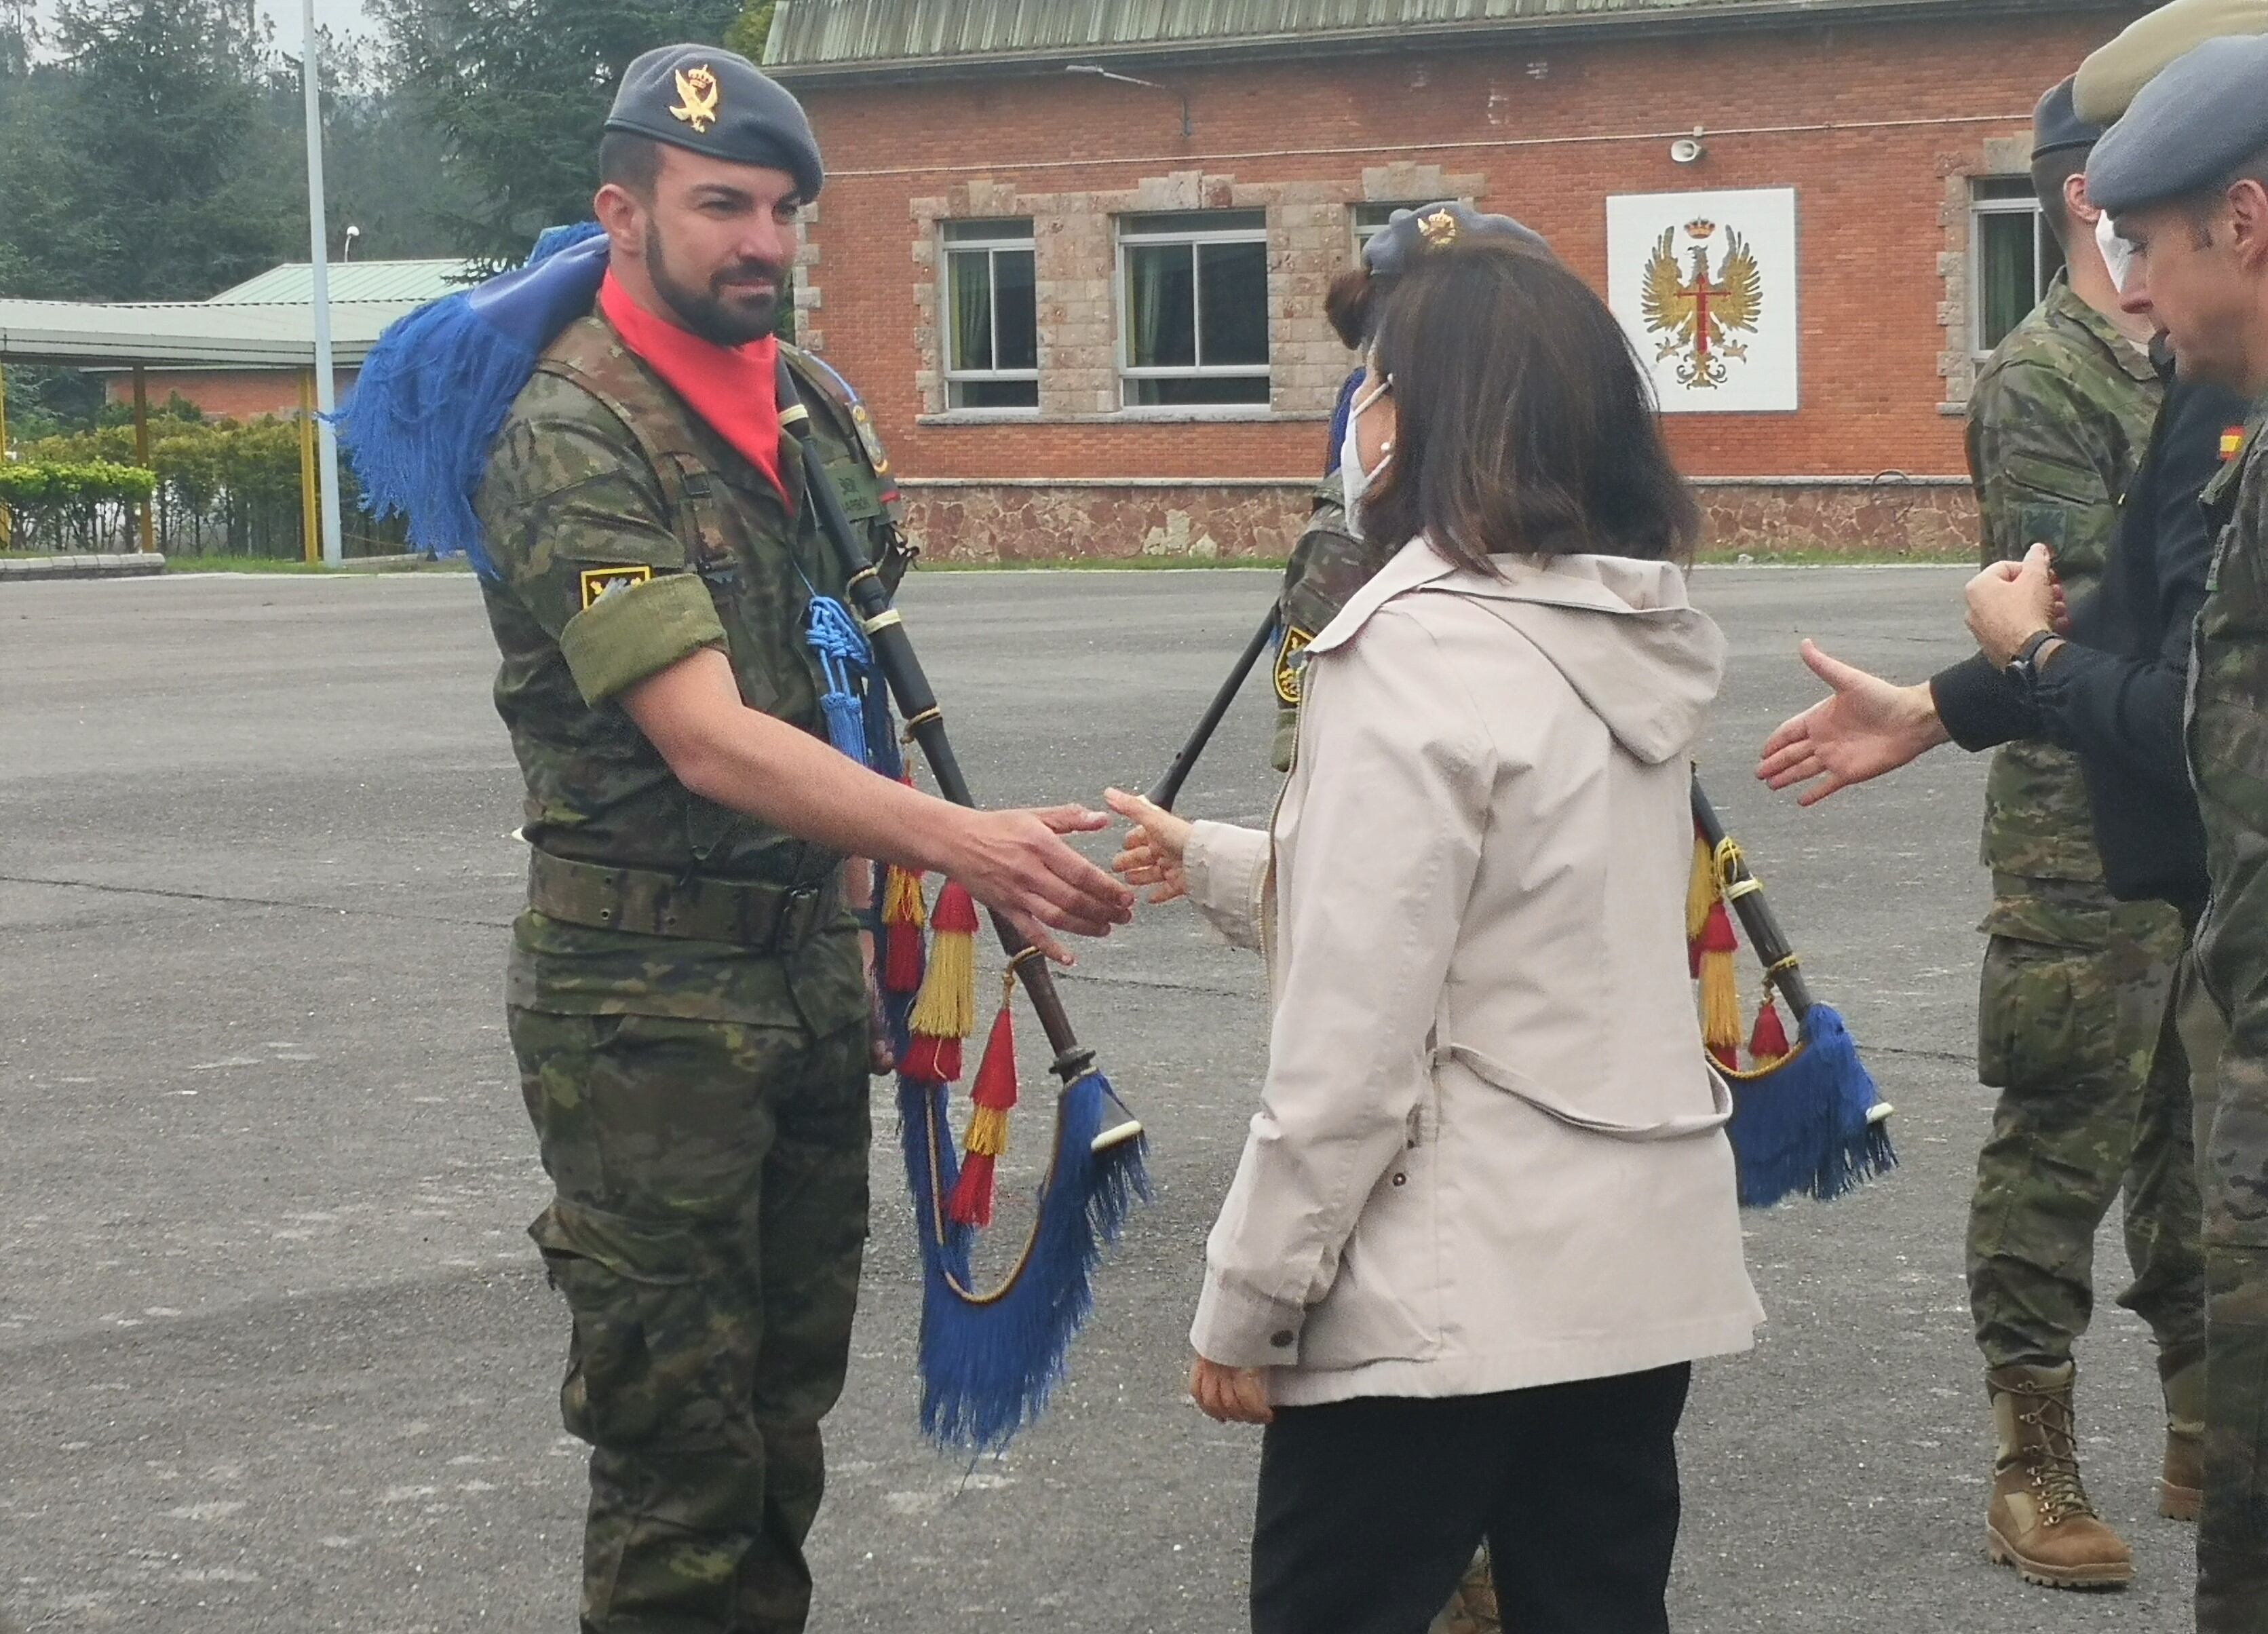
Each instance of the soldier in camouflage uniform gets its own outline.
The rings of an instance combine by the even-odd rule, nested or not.
[[[1320,482],[1312,497],[1309,519],[1288,561],[1278,603],[1279,637],[1273,674],[1278,716],[1271,748],[1271,765],[1278,772],[1288,772],[1296,740],[1300,698],[1300,654],[1394,552],[1359,537],[1348,525],[1342,482],[1335,470]]]
[[[1988,1527],[1993,1553],[2035,1581],[2071,1588],[2126,1582],[2133,1569],[2126,1544],[2093,1513],[2080,1479],[2070,1417],[2073,1343],[2089,1324],[2095,1233],[2125,1180],[2127,1246],[2136,1280],[2120,1301],[2147,1320],[2157,1340],[2169,1423],[2161,1506],[2193,1519],[2202,1401],[2203,1304],[2193,1239],[2196,1203],[2184,1151],[2137,1150],[2137,1130],[2178,1128],[2179,1117],[2139,1118],[2144,1098],[2186,1095],[2186,1064],[2171,1050],[2155,1078],[2151,1070],[2183,932],[2174,910],[2160,903],[2117,902],[2105,887],[2085,785],[2075,755],[2040,739],[2000,747],[1988,778],[1982,856],[1994,880],[1978,1006],[1978,1078],[2001,1093],[1980,1159],[1968,1235],[1968,1279],[1999,1443]],[[2044,211],[2087,285],[2084,297],[2066,271],[1984,364],[1969,403],[1968,455],[1982,518],[1984,561],[2021,561],[2035,541],[2051,547],[2055,569],[2073,600],[2092,590],[2119,526],[2119,501],[2143,456],[2163,390],[2143,348],[2113,317],[2117,296],[2091,240],[2092,215],[2076,216],[2065,193],[2101,132],[2075,120],[2067,80],[2044,96],[2036,116],[2034,179]]]
[[[2136,254],[2124,293],[2130,310],[2149,313],[2167,333],[2183,377],[2220,382],[2257,401],[2242,452],[2205,489],[2208,517],[2221,527],[2192,661],[2186,744],[2206,835],[2210,902],[2182,971],[2179,1025],[2193,1071],[2208,1299],[2205,1425],[2197,1607],[2199,1634],[2258,1634],[2268,1628],[2268,39],[2209,40],[2151,79],[2096,151],[2088,185]]]
[[[879,442],[846,387],[806,356],[779,349],[810,419],[754,416],[770,444],[697,410],[685,394],[744,364],[761,389],[797,210],[821,185],[818,151],[793,99],[731,53],[686,46],[652,53],[630,67],[607,129],[598,210],[611,245],[599,308],[553,338],[494,440],[475,504],[492,566],[482,588],[503,661],[495,694],[527,784],[530,907],[516,924],[508,979],[510,1034],[555,1199],[530,1229],[574,1320],[562,1407],[566,1428],[593,1446],[581,1612],[586,1631],[779,1634],[804,1628],[812,1587],[801,1548],[821,1498],[821,1421],[842,1388],[867,1218],[869,1000],[859,927],[845,898],[852,853],[949,872],[1052,946],[1045,924],[1095,933],[1125,916],[1125,894],[1055,836],[1102,822],[1080,814],[962,812],[871,773],[830,747],[805,621],[816,596],[841,597],[845,578],[805,502],[802,438],[812,439],[871,550],[898,544]],[[698,376],[666,372],[691,348]]]

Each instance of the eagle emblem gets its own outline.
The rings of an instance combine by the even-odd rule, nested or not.
[[[1710,269],[1711,242],[1719,229],[1710,220],[1686,223],[1683,231],[1690,239],[1690,266],[1681,269],[1675,254],[1676,227],[1663,230],[1645,268],[1640,313],[1649,334],[1660,337],[1656,361],[1676,358],[1676,381],[1688,388],[1712,389],[1725,384],[1730,364],[1745,360],[1748,348],[1732,335],[1756,333],[1763,302],[1762,277],[1753,250],[1734,229],[1723,228],[1725,243],[1713,280]]]
[[[1454,241],[1459,237],[1459,225],[1454,215],[1447,210],[1439,210],[1420,219],[1418,228],[1428,249],[1440,249]]]
[[[718,120],[720,87],[711,70],[705,65],[674,71],[674,81],[680,101],[667,111],[675,118],[689,125],[696,134],[702,134]]]

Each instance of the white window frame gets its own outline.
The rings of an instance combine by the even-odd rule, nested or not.
[[[2055,274],[2051,267],[2062,264],[2062,253],[2047,225],[2044,211],[2030,188],[2029,177],[1978,176],[1971,179],[1970,206],[1970,290],[1968,340],[1972,359],[1980,363],[1990,357],[1993,348],[1983,343],[1985,316],[1984,239],[1984,224],[1987,217],[2028,215],[2033,225],[2034,304],[2043,296]],[[2003,196],[1984,196],[1978,190],[1980,183],[2022,181],[2025,191]]]
[[[1367,200],[1358,202],[1349,208],[1349,219],[1358,261],[1370,240],[1388,228],[1392,213],[1397,210],[1415,210],[1429,201],[1395,202]],[[1363,218],[1366,212],[1381,210],[1386,213],[1374,224],[1366,223]]]
[[[998,335],[999,308],[997,262],[999,253],[1005,251],[1034,254],[1035,279],[1035,349],[1037,345],[1036,238],[1029,225],[1020,235],[1005,232],[996,236],[956,236],[951,230],[962,223],[940,222],[941,302],[946,409],[955,416],[1030,416],[1038,414],[1037,390],[1039,369],[964,369],[954,363],[959,336],[954,320],[954,272],[955,256],[985,253],[991,330],[991,355],[997,360],[1001,355]],[[955,386],[964,383],[995,383],[1027,381],[1035,386],[1035,402],[1027,406],[964,406],[955,401]]]
[[[1119,333],[1117,357],[1122,413],[1136,415],[1197,415],[1247,416],[1268,411],[1272,399],[1272,332],[1270,337],[1270,359],[1263,364],[1209,365],[1203,363],[1203,292],[1197,262],[1198,247],[1208,244],[1268,244],[1269,232],[1264,210],[1228,210],[1218,211],[1165,211],[1117,217],[1116,297]],[[1200,361],[1194,365],[1138,366],[1130,361],[1131,326],[1126,303],[1130,289],[1129,247],[1187,245],[1191,259],[1193,339]],[[1257,379],[1268,384],[1265,394],[1248,402],[1200,404],[1143,404],[1126,401],[1128,381],[1188,379]],[[1208,230],[1176,228],[1145,232],[1138,224],[1158,215],[1197,215],[1215,213],[1257,215],[1263,217],[1256,226]],[[1273,310],[1266,314],[1272,330]]]

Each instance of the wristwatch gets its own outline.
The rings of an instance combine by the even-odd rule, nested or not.
[[[2043,629],[2029,637],[2001,672],[2022,691],[2028,704],[2036,701],[2043,651],[2061,639],[2051,630]]]

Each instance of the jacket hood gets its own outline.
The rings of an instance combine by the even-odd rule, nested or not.
[[[1508,556],[1495,557],[1501,578],[1457,568],[1420,538],[1408,545],[1358,593],[1311,645],[1320,654],[1351,640],[1375,610],[1402,594],[1454,594],[1471,600],[1532,643],[1555,666],[1626,752],[1645,764],[1658,764],[1689,753],[1723,679],[1727,643],[1712,620],[1690,604],[1683,571],[1671,563],[1590,555],[1535,559]]]

